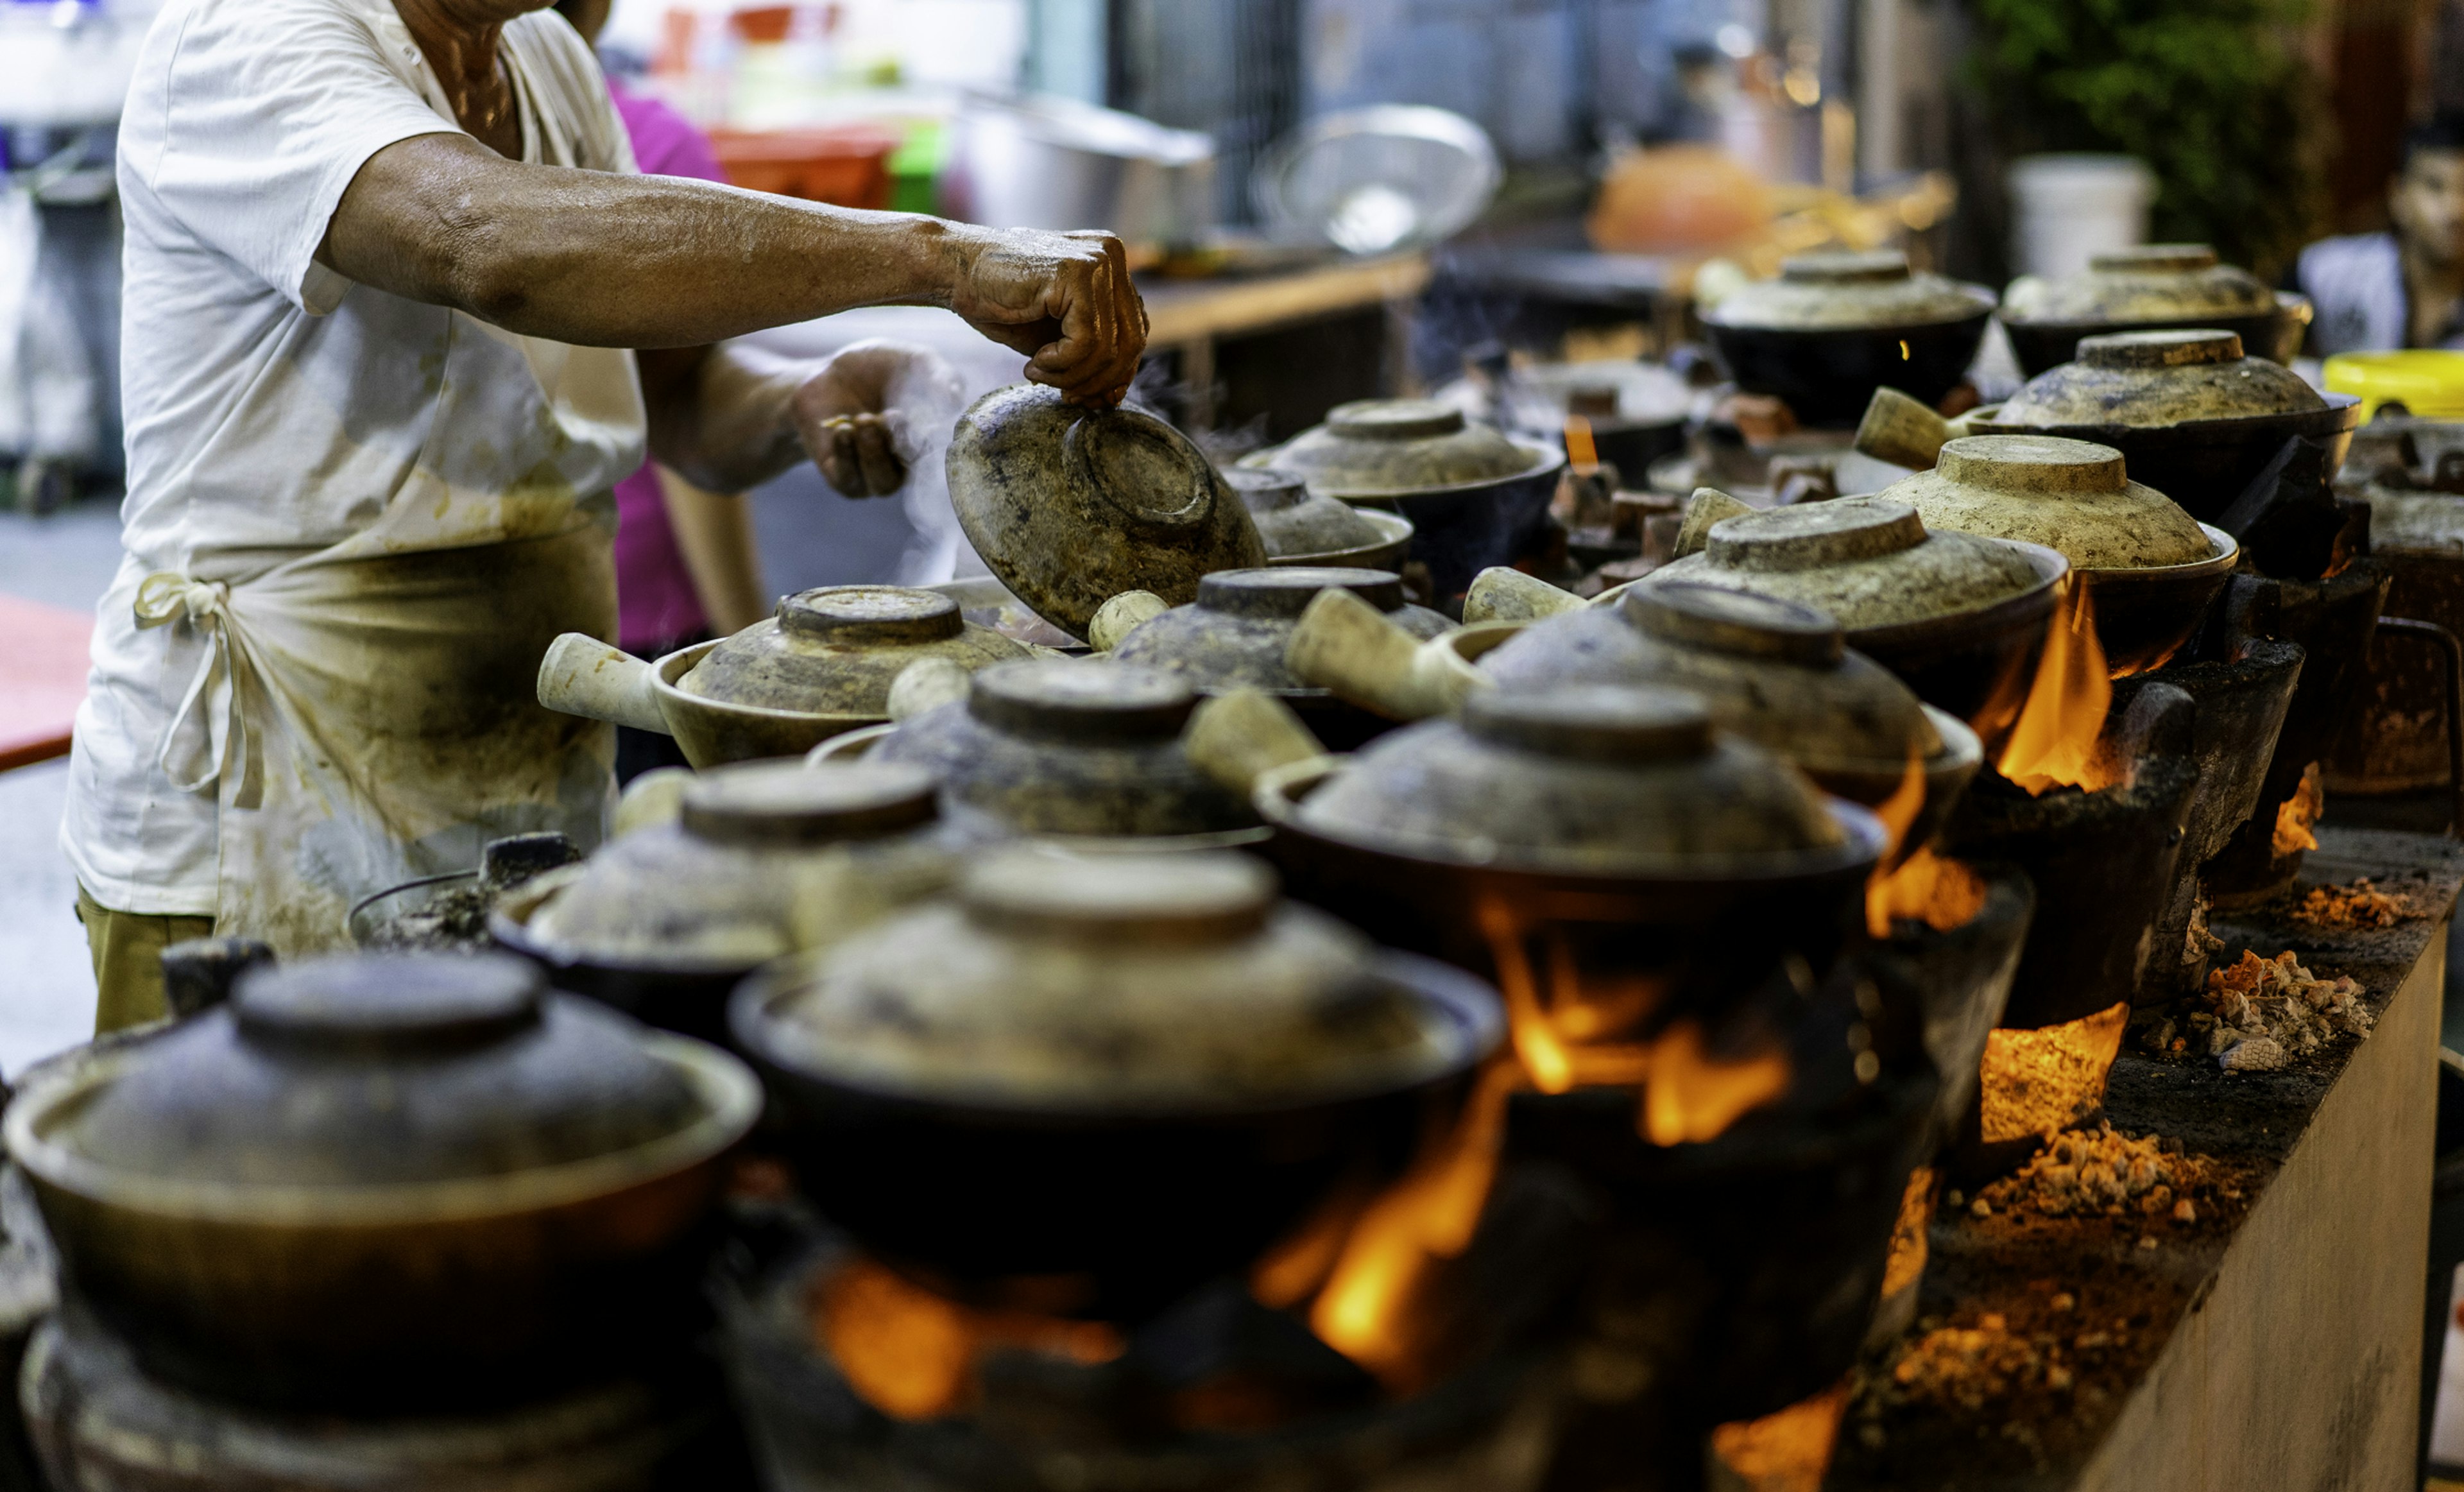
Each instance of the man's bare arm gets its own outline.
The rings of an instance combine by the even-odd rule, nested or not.
[[[1145,318],[1118,242],[1108,235],[993,230],[924,216],[839,208],[673,178],[629,176],[509,162],[464,134],[443,133],[396,142],[363,165],[335,212],[318,258],[350,279],[417,300],[451,306],[512,331],[582,345],[683,348],[864,305],[904,303],[948,307],[994,340],[1029,355],[1028,375],[1085,404],[1118,402],[1144,350]]]

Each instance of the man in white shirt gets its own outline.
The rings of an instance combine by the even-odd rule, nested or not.
[[[288,955],[341,944],[351,901],[401,879],[471,866],[484,838],[551,827],[595,842],[607,801],[608,732],[539,709],[531,686],[545,642],[565,629],[613,636],[609,489],[650,451],[699,486],[739,492],[810,452],[843,492],[877,490],[897,468],[878,408],[879,363],[759,364],[721,340],[868,303],[943,305],[1029,359],[1028,375],[1095,407],[1118,402],[1144,350],[1145,318],[1117,243],[1107,236],[1000,232],[912,215],[846,210],[634,172],[625,136],[587,46],[539,0],[170,0],[148,35],[124,111],[118,169],[126,227],[123,353],[129,478],[122,567],[100,607],[63,833],[95,952],[105,1029],[160,1012],[159,946],[203,929],[263,938]]]
[[[2343,352],[2464,346],[2464,117],[2441,114],[2410,132],[2388,201],[2393,230],[2331,237],[2308,245],[2299,257],[2291,285],[2313,300],[2314,316],[2305,351],[2321,358]]]

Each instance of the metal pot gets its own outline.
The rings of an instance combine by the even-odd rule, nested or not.
[[[1333,498],[1312,494],[1299,476],[1270,469],[1237,467],[1222,473],[1225,482],[1241,496],[1259,531],[1271,566],[1329,566],[1395,571],[1404,562],[1414,530],[1409,520],[1396,514],[1347,505]]]
[[[1076,842],[1127,839],[1215,843],[1262,837],[1250,805],[1199,771],[1184,755],[1179,735],[1198,700],[1187,682],[1159,669],[1105,659],[1039,661],[1002,666],[974,675],[966,696],[907,718],[872,744],[864,760],[920,765],[941,779],[950,812],[983,817],[1011,832],[1067,837]]]
[[[357,955],[256,971],[241,980],[231,1003],[151,1036],[47,1068],[27,1084],[5,1116],[9,1152],[31,1177],[71,1288],[135,1349],[148,1371],[209,1394],[300,1409],[386,1413],[522,1400],[625,1371],[645,1353],[671,1351],[692,1313],[693,1242],[717,1190],[717,1159],[751,1128],[760,1107],[758,1086],[737,1061],[704,1044],[647,1030],[590,1002],[543,992],[537,969],[505,956]]]
[[[1038,1309],[1135,1321],[1254,1260],[1354,1165],[1397,1166],[1429,1104],[1447,1102],[1500,1037],[1496,998],[1474,981],[1422,961],[1377,956],[1362,938],[1318,912],[1279,901],[1263,867],[1230,854],[1063,859],[1023,847],[989,859],[965,877],[956,901],[917,910],[825,954],[776,965],[750,980],[732,1007],[735,1029],[788,1112],[804,1186],[827,1216],[903,1266],[964,1297],[1015,1302],[1031,1289]]]
[[[1896,386],[1932,406],[1964,379],[1993,309],[1993,296],[1984,288],[1911,272],[1903,254],[1886,252],[1809,254],[1786,261],[1779,279],[1748,286],[1723,300],[1703,317],[1715,347],[1741,389],[1783,399],[1802,424],[1817,427],[1854,426],[1878,386]]]
[[[1931,533],[1910,505],[1882,497],[1856,497],[1745,514],[1711,524],[1705,548],[1662,566],[1638,583],[1638,589],[1682,581],[1767,595],[1814,606],[1839,622],[1846,646],[1869,656],[1906,682],[1919,698],[1968,723],[1991,750],[2015,719],[2069,563],[2051,548],[1952,532]]]
[[[759,762],[716,769],[686,784],[677,820],[617,838],[577,870],[501,900],[488,920],[495,941],[541,964],[557,987],[603,1000],[652,1024],[706,1040],[725,1042],[725,998],[737,980],[769,959],[827,945],[913,901],[943,889],[956,876],[968,839],[937,818],[935,778],[919,767],[867,762],[810,767],[799,762]]]
[[[2359,422],[2359,400],[2351,395],[2320,396],[2296,376],[2267,359],[2246,357],[2241,337],[2215,330],[2175,330],[2088,337],[2078,342],[2078,361],[2040,373],[2007,403],[1968,422],[1973,433],[2040,432],[2101,444],[2122,451],[2133,479],[2167,494],[2198,520],[2218,521],[2292,437],[2306,437],[2328,445],[2327,471],[2340,466]]]
[[[1537,546],[1547,527],[1547,512],[1566,459],[1561,445],[1501,433],[1465,420],[1461,410],[1427,400],[1365,400],[1335,406],[1321,425],[1276,448],[1243,458],[1242,466],[1287,471],[1301,476],[1314,493],[1398,513],[1414,525],[1409,560],[1428,568],[1434,604],[1450,615],[1459,613],[1463,595],[1479,570],[1509,562]]]
[[[689,762],[699,768],[744,760],[802,755],[831,735],[886,720],[889,687],[908,666],[923,658],[942,658],[971,669],[995,662],[1033,656],[1030,647],[964,620],[957,601],[929,591],[887,586],[821,587],[782,598],[774,616],[726,639],[693,646],[647,664],[583,633],[563,634],[543,657],[538,684],[539,701],[549,709],[675,736]]]
[[[2128,479],[2123,455],[2112,448],[2051,435],[1973,435],[1947,442],[1932,472],[1919,472],[1885,489],[1881,496],[1910,503],[1932,531],[1950,530],[2043,545],[2060,552],[2091,593],[2099,637],[2113,673],[2128,674],[2158,667],[2184,644],[2235,565],[2239,547],[2228,533],[2193,519],[2163,494]]]
[[[1209,135],[1168,128],[1137,116],[1047,94],[1013,99],[969,98],[953,120],[950,161],[944,181],[945,210],[964,220],[998,227],[1053,230],[1107,229],[1133,244],[1189,245],[1200,242],[1215,223],[1215,148]]]
[[[2028,276],[2013,283],[2002,299],[1999,313],[2024,374],[2032,378],[2076,358],[2080,340],[2117,332],[2195,328],[2232,332],[2259,356],[2280,363],[2290,362],[2312,318],[2312,307],[2304,297],[2272,291],[2243,269],[2219,264],[2214,249],[2204,244],[2150,245],[2094,255],[2085,273],[2051,282]]]

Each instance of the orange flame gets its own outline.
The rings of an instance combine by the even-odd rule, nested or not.
[[[1734,1422],[1713,1428],[1708,1451],[1731,1475],[1718,1480],[1755,1492],[1818,1492],[1827,1472],[1849,1396],[1849,1384],[1845,1379],[1829,1390],[1757,1420]]]
[[[1885,1300],[1919,1284],[1929,1254],[1928,1225],[1935,1207],[1939,1174],[1929,1165],[1914,1169],[1903,1193],[1903,1204],[1895,1223],[1881,1292]]]
[[[1873,809],[1887,833],[1887,847],[1882,863],[1889,864],[1902,848],[1925,801],[1925,779],[1923,757],[1911,749],[1902,779],[1889,797]]]
[[[2057,607],[2029,693],[1996,765],[2002,776],[2035,797],[2056,786],[2078,786],[2092,791],[2111,784],[2115,778],[2098,758],[2097,744],[2111,700],[2111,684],[2103,652],[2095,631],[2093,605],[2087,588],[2074,578],[2066,582],[2065,600]]]
[[[1980,1066],[1982,1140],[1992,1143],[2051,1134],[2084,1120],[2101,1106],[2107,1077],[2119,1052],[2131,1007],[2127,1000],[2061,1025],[2034,1029],[1996,1028],[1991,1032]]]
[[[2323,812],[2324,798],[2319,763],[2313,762],[2306,766],[2296,793],[2280,804],[2273,829],[2271,847],[2276,857],[2282,858],[2318,847],[2319,843],[2312,828]]]
[[[859,1258],[833,1271],[819,1286],[810,1305],[813,1331],[850,1386],[867,1402],[893,1417],[912,1420],[937,1417],[963,1409],[973,1396],[975,1362],[988,1347],[1019,1347],[1048,1352],[1089,1365],[1116,1358],[1126,1348],[1116,1329],[1105,1324],[973,1307],[923,1288],[874,1261]]]
[[[1966,863],[1938,856],[1929,848],[1922,848],[1887,876],[1878,876],[1869,883],[1865,899],[1869,931],[1875,938],[1888,938],[1896,919],[1921,920],[1937,932],[1947,932],[1967,924],[1981,912],[1988,890],[1982,878]]]
[[[1597,467],[1596,448],[1590,421],[1581,415],[1568,415],[1564,425],[1564,440],[1569,455],[1570,466],[1577,474],[1588,474]]]

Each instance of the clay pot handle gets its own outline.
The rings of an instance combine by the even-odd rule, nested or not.
[[[651,769],[636,777],[623,789],[614,813],[610,838],[620,838],[635,831],[672,823],[680,818],[684,788],[695,779],[692,769],[670,766]]]
[[[1415,720],[1452,713],[1481,679],[1433,642],[1424,645],[1352,592],[1331,589],[1319,592],[1304,612],[1285,651],[1286,666],[1308,684],[1328,689],[1346,701],[1392,719]]]
[[[1463,614],[1465,625],[1503,621],[1536,621],[1567,611],[1581,609],[1586,603],[1571,592],[1509,567],[1498,566],[1485,569],[1476,576],[1465,596]]]
[[[1242,689],[1209,699],[1199,705],[1182,733],[1182,750],[1191,763],[1221,785],[1247,798],[1259,778],[1279,767],[1326,755],[1323,747],[1306,724],[1284,701],[1253,689]]]
[[[886,713],[891,720],[898,723],[941,706],[968,697],[972,675],[964,667],[948,658],[924,658],[906,667],[894,679],[887,694]]]
[[[1876,388],[1854,439],[1857,451],[1882,461],[1920,471],[1935,466],[1941,448],[1954,433],[1949,423],[1932,408],[1898,390],[1886,386]]]
[[[1707,547],[1709,530],[1719,522],[1755,511],[1751,507],[1728,494],[1708,487],[1696,488],[1689,501],[1671,556],[1671,560],[1682,559]]]
[[[1162,598],[1142,590],[1132,590],[1112,597],[1095,612],[1089,625],[1088,641],[1096,651],[1111,651],[1139,625],[1171,608]]]
[[[551,710],[664,735],[671,734],[651,688],[653,673],[651,666],[586,634],[568,633],[559,636],[546,651],[537,679],[539,703]]]

